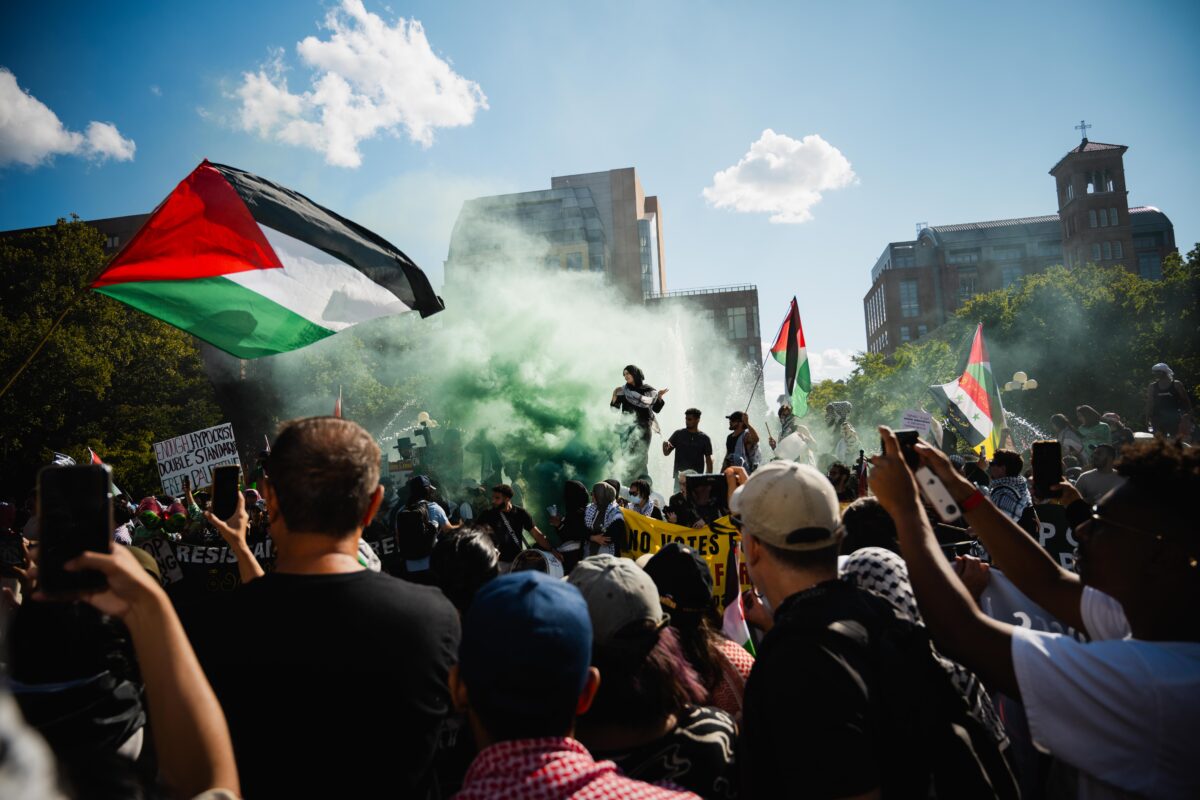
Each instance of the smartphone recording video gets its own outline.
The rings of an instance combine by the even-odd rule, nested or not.
[[[212,472],[213,477],[212,514],[220,520],[227,520],[234,515],[237,509],[240,477],[240,468],[235,465],[215,467]]]
[[[86,551],[110,553],[114,526],[110,490],[110,471],[107,465],[51,466],[42,469],[38,476],[37,509],[39,537],[38,570],[40,588],[50,596],[102,589],[107,584],[103,574],[94,570],[67,572],[63,566]]]
[[[1031,462],[1033,477],[1033,495],[1039,499],[1048,499],[1060,497],[1062,493],[1061,489],[1051,488],[1063,482],[1062,454],[1060,441],[1035,441],[1031,447]]]

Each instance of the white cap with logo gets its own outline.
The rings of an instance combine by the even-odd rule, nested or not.
[[[836,545],[842,537],[839,508],[836,492],[828,478],[812,466],[791,461],[773,461],[758,469],[743,486],[737,488],[730,498],[731,513],[740,519],[742,531],[768,544],[788,550],[816,550]]]

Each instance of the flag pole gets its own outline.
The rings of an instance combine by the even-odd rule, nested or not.
[[[748,414],[749,409],[753,399],[754,394],[763,378],[766,363],[771,357],[771,352],[768,348],[767,354],[762,363],[755,383],[750,393],[745,409],[744,413]],[[771,344],[778,340],[779,335],[782,331],[783,327],[788,321],[790,317],[791,302],[789,302],[789,315],[785,317],[784,321],[780,323],[776,336]]]
[[[60,326],[67,316],[74,309],[85,292],[79,291],[72,300],[55,320],[29,355],[19,366],[0,391],[0,399],[4,396],[14,384],[18,378],[40,352],[53,334]]]

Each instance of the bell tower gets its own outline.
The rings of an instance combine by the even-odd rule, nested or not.
[[[1088,262],[1109,266],[1119,265],[1136,271],[1123,160],[1127,146],[1089,141],[1086,134],[1091,126],[1082,121],[1075,128],[1083,133],[1082,142],[1058,161],[1050,171],[1056,182],[1059,216],[1062,227],[1064,264],[1073,268]]]

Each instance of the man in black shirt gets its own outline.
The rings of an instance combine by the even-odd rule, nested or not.
[[[685,411],[685,428],[677,430],[663,444],[663,453],[665,457],[675,451],[674,471],[676,475],[687,470],[693,470],[697,473],[713,473],[712,444],[710,438],[698,429],[701,413],[697,408],[690,408]]]
[[[743,557],[755,585],[774,614],[774,624],[762,643],[745,689],[741,750],[742,796],[754,798],[794,797],[835,798],[867,795],[878,790],[885,796],[923,796],[925,787],[897,757],[898,743],[889,741],[877,713],[880,687],[867,657],[868,648],[851,638],[895,619],[889,603],[838,579],[839,507],[832,485],[815,467],[777,460],[761,468],[731,496],[731,510],[742,532]]]
[[[498,484],[492,488],[492,507],[480,515],[479,522],[491,528],[493,540],[500,554],[501,572],[507,572],[512,562],[526,546],[523,531],[529,531],[542,549],[552,553],[562,561],[562,557],[536,525],[531,516],[526,510],[512,503],[513,489],[507,484]]]
[[[293,421],[284,425],[273,446],[263,490],[278,556],[275,571],[246,583],[210,608],[192,631],[201,658],[229,722],[245,798],[319,796],[426,797],[436,793],[433,766],[435,743],[450,706],[447,679],[459,642],[459,615],[439,590],[364,569],[357,558],[359,537],[378,509],[383,493],[379,483],[380,450],[369,433],[351,421],[323,416]]]

